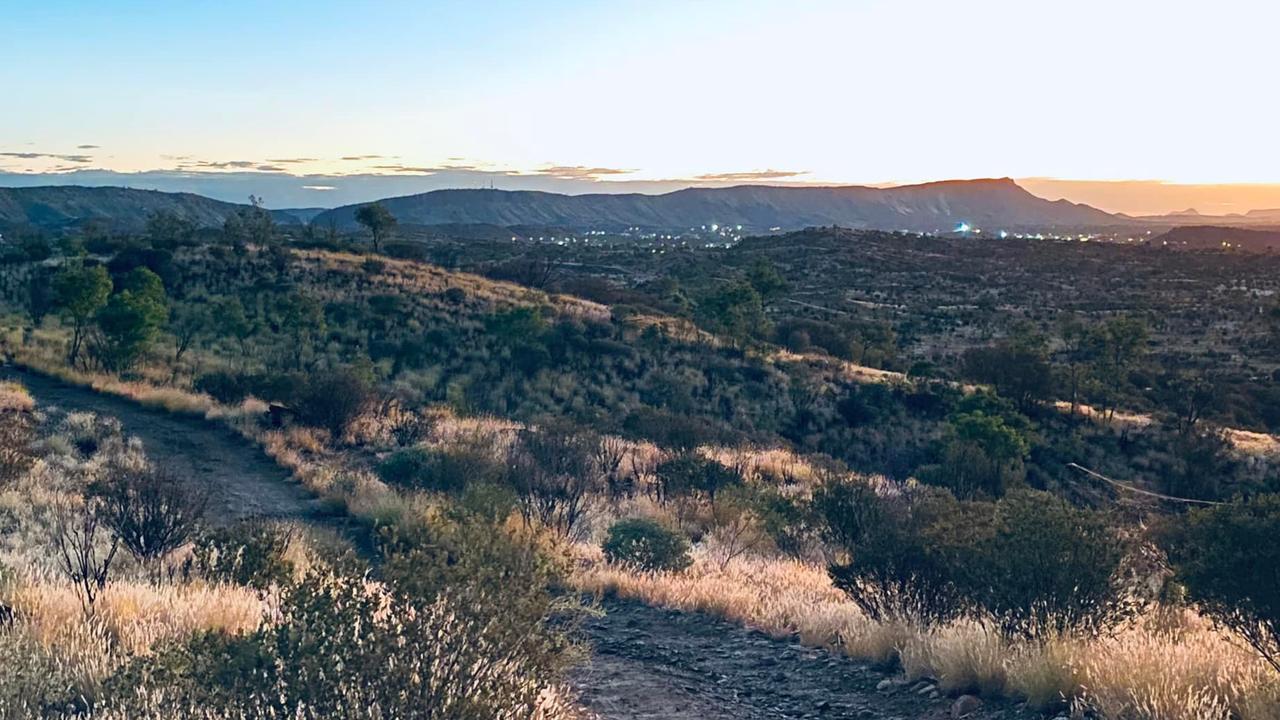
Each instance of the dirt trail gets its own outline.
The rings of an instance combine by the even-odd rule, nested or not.
[[[604,604],[605,616],[588,621],[584,633],[595,649],[589,662],[575,671],[571,679],[588,710],[606,720],[754,720],[768,718],[856,718],[862,720],[897,720],[950,717],[950,701],[915,686],[897,683],[863,663],[769,637],[699,613],[683,613],[652,608],[633,602],[610,600]],[[118,418],[127,434],[141,439],[148,456],[208,488],[211,495],[210,520],[225,522],[252,516],[326,521],[318,516],[319,502],[253,445],[229,429],[200,419],[179,416],[10,367],[0,367],[0,379],[14,379],[26,386],[41,407],[66,411],[90,411]],[[1008,704],[988,704],[971,719],[1028,718]]]
[[[2,367],[0,379],[16,380],[28,388],[40,408],[67,411],[89,411],[119,419],[125,434],[140,439],[147,456],[157,463],[173,470],[178,477],[187,477],[211,495],[207,518],[214,523],[228,523],[248,517],[264,517],[286,519],[308,519],[318,516],[321,503],[262,452],[232,430],[198,418],[185,417],[147,408],[128,400],[63,383],[57,380],[11,367]]]
[[[575,671],[574,682],[586,707],[607,720],[753,720],[769,718],[803,718],[880,720],[951,717],[952,700],[916,683],[904,683],[855,660],[767,636],[700,613],[686,613],[653,608],[629,601],[610,600],[605,603],[606,616],[589,622],[586,631],[596,650],[589,664]],[[1017,719],[1034,717],[1011,704],[989,701],[969,718],[976,720]]]

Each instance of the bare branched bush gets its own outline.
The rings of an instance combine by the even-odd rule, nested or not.
[[[143,564],[154,565],[188,542],[193,537],[207,505],[207,495],[193,490],[188,483],[165,470],[148,466],[135,467],[116,462],[106,468],[105,477],[94,483],[89,489],[94,501],[94,511],[128,551]]]
[[[66,504],[56,510],[53,541],[58,553],[59,569],[75,588],[85,614],[92,614],[95,602],[107,584],[111,566],[119,547],[119,539],[104,527],[95,503],[91,502],[78,508]]]
[[[548,427],[537,431],[523,431],[511,468],[511,482],[522,498],[522,513],[527,521],[536,521],[567,536],[572,536],[585,516],[590,496],[602,487],[601,473],[592,455],[599,441],[591,434],[566,428]]]

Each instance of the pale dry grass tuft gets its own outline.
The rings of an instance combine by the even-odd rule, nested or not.
[[[947,691],[1011,695],[1026,699],[1031,707],[1049,710],[1073,705],[1103,717],[1130,720],[1201,720],[1205,718],[1277,720],[1280,679],[1260,658],[1189,610],[1172,631],[1168,617],[1149,616],[1113,636],[1089,639],[1058,637],[1034,643],[1008,640],[988,624],[967,620],[927,631],[908,623],[875,624],[837,589],[820,566],[790,559],[751,557],[735,558],[722,569],[704,548],[695,549],[695,564],[683,573],[638,573],[604,562],[597,547],[578,545],[574,583],[586,592],[609,593],[670,609],[705,612],[780,637],[796,637],[803,643],[879,663],[899,662],[908,677],[930,677]]]
[[[21,384],[14,382],[0,382],[0,411],[19,412],[28,412],[35,408],[35,403],[28,391]]]
[[[256,591],[238,586],[203,584],[156,584],[133,582],[116,582],[108,585],[95,604],[93,620],[86,620],[80,599],[74,589],[64,583],[32,578],[17,585],[9,594],[7,601],[22,619],[24,628],[46,646],[57,647],[72,642],[84,634],[86,624],[96,625],[117,649],[131,655],[146,654],[159,643],[185,637],[198,630],[220,630],[232,633],[246,632],[256,627],[270,606]]]

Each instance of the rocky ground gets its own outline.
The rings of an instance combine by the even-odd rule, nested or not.
[[[1020,719],[1035,716],[1008,702],[942,696],[928,681],[909,683],[860,662],[739,627],[704,614],[662,610],[627,601],[606,600],[603,617],[589,621],[583,630],[595,649],[591,661],[576,672],[572,680],[587,708],[607,720],[751,720],[769,718],[856,718],[866,720],[969,717],[975,720]]]

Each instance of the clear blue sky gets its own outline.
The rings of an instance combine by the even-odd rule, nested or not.
[[[0,171],[63,171],[80,166],[116,170],[247,170],[325,175],[453,166],[604,180],[687,180],[728,173],[728,178],[868,183],[989,176],[1167,180],[1187,183],[1280,182],[1275,69],[1280,66],[1280,4],[1262,0],[1033,2],[1025,0],[729,0],[625,2],[300,2],[147,2],[79,0],[0,0],[0,81],[6,103],[0,119]]]

